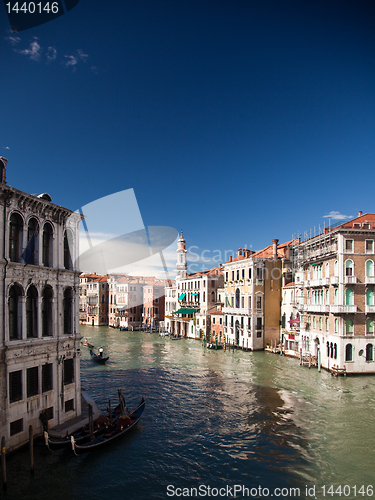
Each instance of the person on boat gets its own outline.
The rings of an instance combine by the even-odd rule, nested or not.
[[[102,357],[103,357],[103,349],[101,346],[99,349],[99,356]]]

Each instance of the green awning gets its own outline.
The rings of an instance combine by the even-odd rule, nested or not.
[[[120,310],[125,310],[126,306],[115,305],[114,308]]]
[[[322,262],[318,262],[318,263],[311,264],[312,266],[316,266],[324,264]]]
[[[175,314],[192,314],[198,310],[194,308],[182,308],[172,313]]]
[[[181,301],[185,298],[186,294],[187,293],[183,293],[179,296],[178,301]]]
[[[199,292],[195,293],[193,293],[192,296],[198,296],[199,294]]]

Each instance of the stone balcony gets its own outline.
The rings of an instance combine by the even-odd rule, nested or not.
[[[334,314],[347,313],[356,313],[357,311],[357,305],[331,305],[330,308],[330,312]]]

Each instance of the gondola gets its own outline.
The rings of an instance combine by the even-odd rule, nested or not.
[[[122,437],[124,435],[132,430],[136,426],[140,419],[145,408],[145,401],[143,397],[138,407],[128,415],[121,415],[112,426],[109,427],[105,432],[98,435],[95,439],[80,445],[76,443],[74,436],[71,437],[72,449],[77,456],[99,448]]]
[[[90,354],[93,360],[100,364],[104,364],[109,358],[110,357],[105,357],[95,354],[90,348]]]
[[[51,439],[49,436],[47,431],[44,432],[45,443],[50,450],[54,450],[63,448],[70,444],[71,444],[71,436],[73,436],[76,443],[82,444],[90,440],[90,432],[89,425],[86,425],[81,428],[72,434],[60,439]],[[121,415],[121,406],[120,404],[115,407],[111,413],[111,418],[105,415],[101,415],[94,421],[93,426],[93,434],[95,437],[106,431],[111,424],[111,419],[114,424]]]
[[[223,349],[223,345],[222,344],[208,343],[207,346],[208,349],[218,350]]]

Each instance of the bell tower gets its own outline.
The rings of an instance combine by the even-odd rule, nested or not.
[[[186,242],[184,238],[183,237],[183,233],[181,230],[181,234],[179,240],[178,238],[177,260],[177,270],[176,277],[185,278],[187,274],[187,265],[186,256],[187,252],[186,247]]]

